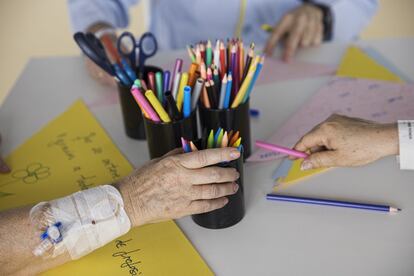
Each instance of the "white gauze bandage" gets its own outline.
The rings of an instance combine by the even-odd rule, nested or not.
[[[106,244],[116,238],[128,232],[131,227],[130,221],[125,211],[122,198],[118,190],[112,186],[108,185],[104,185],[75,193],[69,196],[48,202],[40,203],[32,208],[30,215],[32,222],[39,226],[38,229],[47,233],[53,228],[60,229],[61,239],[55,238],[48,236],[43,233],[41,243],[34,251],[34,255],[46,255],[46,257],[55,257],[67,251],[70,255],[72,259],[77,259]],[[54,236],[59,237],[53,231]],[[60,227],[53,227],[56,225]]]

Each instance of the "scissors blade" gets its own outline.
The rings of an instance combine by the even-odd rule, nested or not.
[[[114,71],[104,51],[103,46],[101,50],[100,46],[102,46],[95,36],[91,37],[90,35],[88,36],[81,32],[78,32],[73,35],[75,41],[84,54],[92,60],[92,61],[109,74],[113,76],[115,75]],[[103,53],[102,51],[103,48]]]

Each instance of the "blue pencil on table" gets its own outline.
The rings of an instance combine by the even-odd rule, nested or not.
[[[260,116],[260,111],[257,109],[250,109],[249,112],[251,117],[255,117],[255,118]]]
[[[307,204],[320,205],[338,207],[349,208],[369,210],[374,211],[395,213],[401,211],[401,209],[385,205],[368,204],[342,201],[323,199],[300,197],[283,195],[273,194],[267,194],[266,197],[267,200],[281,201],[298,203]]]
[[[191,112],[191,88],[190,86],[186,86],[184,87],[183,110],[183,114],[184,118],[186,118],[190,116]]]

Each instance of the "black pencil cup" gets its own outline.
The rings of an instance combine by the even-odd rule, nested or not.
[[[145,140],[146,137],[142,112],[139,107],[130,91],[131,87],[123,85],[118,82],[118,89],[121,108],[126,135],[134,139]],[[145,66],[143,75],[146,82],[148,85],[148,79],[147,77],[149,72],[162,72],[161,68],[153,66]],[[136,73],[139,75],[139,72]]]
[[[194,222],[203,227],[211,229],[220,229],[229,227],[234,225],[241,221],[244,216],[245,212],[244,191],[243,180],[244,182],[243,167],[243,160],[241,157],[236,160],[220,164],[217,164],[217,166],[222,167],[231,167],[236,168],[240,175],[239,179],[236,181],[239,186],[238,191],[234,194],[227,197],[229,201],[223,208],[219,209],[209,212],[201,214],[193,215],[192,218]]]
[[[220,127],[226,131],[239,131],[242,138],[241,142],[243,146],[244,152],[243,157],[245,159],[249,157],[251,153],[251,135],[250,126],[249,105],[249,101],[246,102],[233,109],[232,108],[226,109],[212,109],[206,108],[200,105],[200,119],[202,131],[203,134],[209,133],[211,129],[216,130]]]
[[[150,158],[152,159],[160,157],[172,150],[176,148],[180,148],[182,146],[181,141],[181,137],[192,142],[198,138],[197,129],[196,111],[193,111],[189,117],[177,121],[169,122],[171,123],[158,122],[158,123],[144,117],[144,121],[148,147]]]

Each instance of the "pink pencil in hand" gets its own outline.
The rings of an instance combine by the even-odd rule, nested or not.
[[[257,147],[269,150],[275,152],[283,153],[288,155],[300,158],[304,158],[308,157],[308,154],[288,148],[265,142],[264,141],[256,140],[256,145]]]

